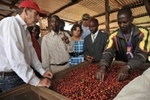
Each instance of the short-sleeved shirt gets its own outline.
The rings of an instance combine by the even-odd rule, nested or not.
[[[71,55],[70,61],[70,65],[73,66],[78,64],[84,61],[83,49],[84,41],[84,40],[82,39],[78,41],[74,41],[74,53],[80,53],[80,55],[76,57],[72,56]]]

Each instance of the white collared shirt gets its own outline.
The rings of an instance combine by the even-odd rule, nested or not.
[[[95,34],[91,33],[91,38],[93,42],[95,42],[93,41],[95,40],[99,32],[99,30],[97,30]],[[93,40],[93,36],[94,38],[94,40]]]
[[[69,58],[70,58],[69,52],[73,52],[73,42],[72,42],[70,37],[68,33],[60,31],[57,35],[53,30],[51,32],[45,35],[42,39],[41,51],[42,53],[42,61],[43,67],[47,70],[51,69],[50,68],[50,64],[60,64],[65,62],[69,62]],[[66,44],[63,40],[62,42],[62,36],[63,38],[64,34],[69,38],[70,43]]]
[[[29,31],[27,30],[27,26],[23,19],[18,15],[16,15],[16,16],[4,18],[4,19],[0,21],[0,72],[8,72],[15,71],[18,75],[24,82],[29,83],[36,86],[40,81],[40,79],[36,76],[35,75],[31,67],[29,66],[31,66],[37,70],[42,76],[45,72],[45,71],[42,67],[42,65],[38,59],[35,50],[32,45],[31,38]]]

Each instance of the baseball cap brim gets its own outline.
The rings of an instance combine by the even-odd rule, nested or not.
[[[31,8],[35,10],[39,13],[41,17],[44,16],[46,16],[46,13],[41,10],[40,9],[36,3],[34,1],[30,0],[25,0],[19,4],[19,8],[26,7]]]

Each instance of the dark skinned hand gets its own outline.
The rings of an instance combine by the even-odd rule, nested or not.
[[[62,40],[63,41],[67,44],[69,43],[69,38],[64,34],[66,33],[63,33],[64,37],[63,35]]]
[[[96,73],[96,78],[100,80],[100,82],[101,84],[104,80],[106,70],[106,66],[101,66],[100,68]]]
[[[118,79],[116,80],[121,81],[122,81],[126,80],[129,76],[128,69],[129,71],[129,69],[126,65],[122,67],[118,72]]]
[[[94,62],[94,57],[87,55],[86,56],[86,60],[91,63]]]

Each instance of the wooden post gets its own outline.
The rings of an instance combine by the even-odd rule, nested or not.
[[[42,37],[49,32],[50,27],[48,21],[48,17],[44,17],[46,18],[41,18],[39,21],[40,29],[41,37]]]
[[[109,26],[109,10],[110,12],[109,4],[109,0],[105,0],[105,14],[106,14],[105,18],[106,24],[105,22],[106,28],[105,30],[107,31],[105,32],[109,34],[110,33]]]

